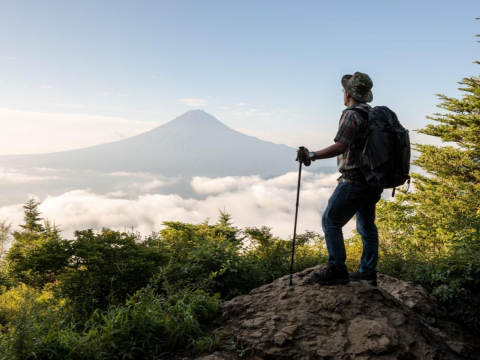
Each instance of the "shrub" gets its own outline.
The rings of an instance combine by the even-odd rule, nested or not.
[[[139,291],[128,299],[125,305],[110,305],[106,311],[97,309],[84,324],[75,324],[67,313],[57,312],[57,316],[52,315],[53,306],[49,301],[41,301],[36,290],[22,287],[19,291],[24,294],[23,300],[26,304],[10,314],[10,323],[0,334],[0,347],[1,359],[126,359],[155,358],[178,349],[191,349],[198,339],[204,339],[206,335],[206,326],[218,310],[219,294],[212,296],[202,291],[189,292],[185,291],[176,292],[166,296],[157,295],[152,287],[147,287]]]

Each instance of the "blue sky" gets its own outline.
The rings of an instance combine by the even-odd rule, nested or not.
[[[427,123],[425,116],[437,111],[437,93],[460,97],[457,81],[466,76],[477,75],[480,68],[471,62],[480,59],[480,46],[474,37],[480,30],[480,2],[476,1],[240,1],[109,1],[40,1],[6,0],[1,3],[0,22],[0,119],[4,130],[0,136],[0,154],[31,153],[66,150],[124,138],[164,123],[190,109],[204,109],[232,128],[268,140],[293,146],[305,145],[316,150],[329,145],[334,137],[343,105],[340,81],[342,75],[359,71],[368,73],[373,80],[374,105],[387,105],[393,109],[407,128],[418,129]],[[425,137],[413,135],[414,141],[431,141]]]

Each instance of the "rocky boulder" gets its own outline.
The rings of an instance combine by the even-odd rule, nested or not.
[[[357,282],[336,286],[322,286],[311,281],[309,275],[318,268],[310,268],[294,275],[293,286],[289,286],[289,276],[282,277],[272,283],[253,290],[249,295],[242,295],[222,304],[220,314],[216,324],[224,329],[234,340],[253,351],[252,359],[387,359],[480,359],[479,342],[453,322],[448,320],[446,311],[423,288],[383,275],[379,276],[379,286],[375,287]],[[225,358],[215,354],[220,359]]]

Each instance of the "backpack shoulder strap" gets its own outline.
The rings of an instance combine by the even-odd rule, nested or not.
[[[362,116],[365,120],[368,120],[368,116],[369,112],[368,111],[363,109],[359,107],[355,107],[350,109],[348,109],[355,112]]]
[[[348,109],[357,113],[365,120],[364,127],[366,127],[368,130],[368,123],[369,111],[366,110],[359,107],[354,107],[350,109]],[[360,166],[361,171],[362,173],[365,177],[366,179],[367,175],[366,172],[363,166]],[[355,152],[352,152],[355,162],[357,159]]]

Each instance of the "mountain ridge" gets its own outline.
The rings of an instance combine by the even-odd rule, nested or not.
[[[115,171],[150,172],[169,176],[176,175],[192,176],[193,175],[207,176],[254,175],[269,176],[282,174],[296,169],[295,149],[284,144],[277,144],[244,134],[227,126],[213,116],[202,110],[198,109],[189,111],[164,124],[144,133],[129,138],[79,149],[68,150],[60,152],[30,155],[8,155],[0,156],[0,167],[37,167],[83,169],[108,172]]]

